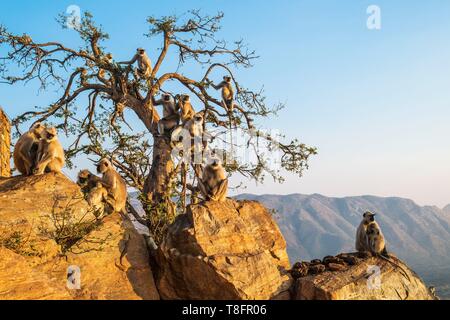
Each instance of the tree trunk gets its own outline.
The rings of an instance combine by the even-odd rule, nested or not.
[[[171,198],[172,192],[172,186],[175,168],[171,156],[171,147],[167,137],[161,136],[155,136],[154,138],[152,166],[151,171],[145,182],[144,189],[144,193],[146,205],[146,211],[148,215],[149,229],[158,245],[161,241],[167,227],[174,221],[176,212],[176,206]]]
[[[173,176],[174,165],[171,156],[171,147],[167,137],[161,136],[154,137],[152,166],[150,174],[145,181],[144,192],[148,199],[157,200],[164,198],[170,190],[168,190]]]
[[[143,191],[143,206],[147,214],[148,226],[153,237],[157,244],[159,244],[168,225],[172,223],[175,217],[176,207],[171,198],[172,192],[172,181],[175,177],[174,166],[171,155],[170,137],[159,136],[157,126],[159,120],[159,116],[151,103],[149,105],[141,104],[134,104],[130,103],[133,109],[152,135],[154,140],[152,153],[153,153],[152,165],[150,173],[145,181]]]

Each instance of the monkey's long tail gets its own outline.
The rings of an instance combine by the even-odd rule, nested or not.
[[[408,274],[405,270],[405,269],[401,267],[401,266],[390,259],[382,254],[377,255],[384,260],[387,261],[393,265],[401,270],[403,274],[408,280],[410,282],[411,282],[410,278]]]

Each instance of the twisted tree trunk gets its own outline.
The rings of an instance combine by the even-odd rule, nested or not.
[[[143,103],[138,105],[134,104],[132,108],[143,122],[148,130],[153,136],[152,165],[150,173],[146,179],[144,184],[143,195],[143,205],[148,217],[148,226],[158,244],[167,226],[174,221],[176,211],[176,207],[171,198],[172,192],[172,181],[175,176],[175,170],[171,155],[172,149],[170,145],[170,138],[158,134],[158,125],[159,117],[152,104],[147,104]]]
[[[154,136],[152,168],[150,174],[145,181],[144,192],[148,199],[151,199],[158,202],[168,196],[170,197],[170,192],[169,188],[174,174],[174,165],[171,156],[171,148],[170,143],[166,137],[162,136]]]

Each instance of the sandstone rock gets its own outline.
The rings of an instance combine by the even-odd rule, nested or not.
[[[326,271],[320,274],[307,276],[298,279],[295,285],[295,299],[302,300],[429,300],[433,298],[423,282],[417,275],[398,259],[394,257],[390,258],[405,270],[409,278],[406,277],[401,270],[382,258],[370,257],[353,266],[349,266],[347,270],[343,270],[339,272]],[[375,266],[379,267],[381,272],[380,281],[378,284],[376,275],[369,276]]]
[[[341,254],[337,256],[340,258],[346,263],[350,265],[355,265],[361,262],[361,258],[358,258],[357,256],[349,254]]]
[[[144,239],[134,228],[128,218],[117,214],[110,215],[103,219],[101,223],[95,223],[95,217],[89,212],[86,202],[77,196],[81,196],[78,186],[62,175],[56,174],[47,174],[42,176],[18,177],[0,180],[0,299],[159,299],[149,262],[148,252]],[[66,288],[68,266],[78,266],[81,271],[81,286],[79,290]],[[84,226],[89,226],[88,233],[82,239],[75,242],[76,238],[71,238],[74,242],[63,241],[65,236],[72,235],[70,231],[81,232]],[[55,224],[55,220],[61,222],[59,212],[68,212],[65,229]]]
[[[238,202],[229,199],[224,202],[206,202],[190,206],[185,214],[179,216],[169,230],[158,250],[157,257],[158,266],[157,285],[162,299],[254,299],[287,298],[291,280],[287,271],[290,265],[286,251],[286,243],[270,214],[263,206],[256,202],[246,201]]]
[[[10,123],[6,115],[0,106],[0,177],[9,177],[11,172],[10,165]]]

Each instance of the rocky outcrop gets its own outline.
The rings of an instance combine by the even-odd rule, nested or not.
[[[215,202],[206,202],[190,206],[185,214],[180,215],[169,229],[157,253],[157,261],[159,268],[157,274],[157,286],[162,299],[258,299],[285,298],[289,296],[287,292],[292,282],[287,270],[289,265],[285,241],[268,211],[257,202],[227,200],[223,203]]]
[[[179,215],[170,227],[154,257],[156,262],[156,286],[154,281],[145,240],[135,229],[128,217],[113,213],[100,221],[91,213],[76,184],[59,174],[47,174],[43,176],[0,178],[0,299],[160,299],[244,299],[359,300],[379,299],[426,300],[435,298],[419,277],[400,260],[392,256],[391,263],[381,258],[358,254],[344,254],[298,263],[290,270],[285,241],[269,211],[257,202],[228,200],[224,202],[205,202],[189,206],[186,214]],[[68,270],[80,270],[80,288],[72,287],[68,282]]]
[[[342,254],[336,257],[326,257],[322,260],[315,260],[308,262],[296,263],[291,273],[297,279],[294,286],[294,298],[298,300],[431,300],[435,298],[429,291],[419,276],[400,260],[393,255],[388,258],[393,262],[389,262],[382,258],[369,256],[363,257],[357,254]]]
[[[6,115],[0,106],[0,177],[9,177],[11,173],[10,166],[10,123]]]
[[[78,186],[62,175],[56,174],[47,174],[42,176],[18,177],[0,180],[0,299],[159,299],[154,283],[145,240],[136,231],[127,217],[115,214],[106,217],[100,222],[95,220],[95,216],[91,213],[82,197]],[[81,285],[80,290],[67,285],[67,271],[70,266],[77,266],[81,272]]]

